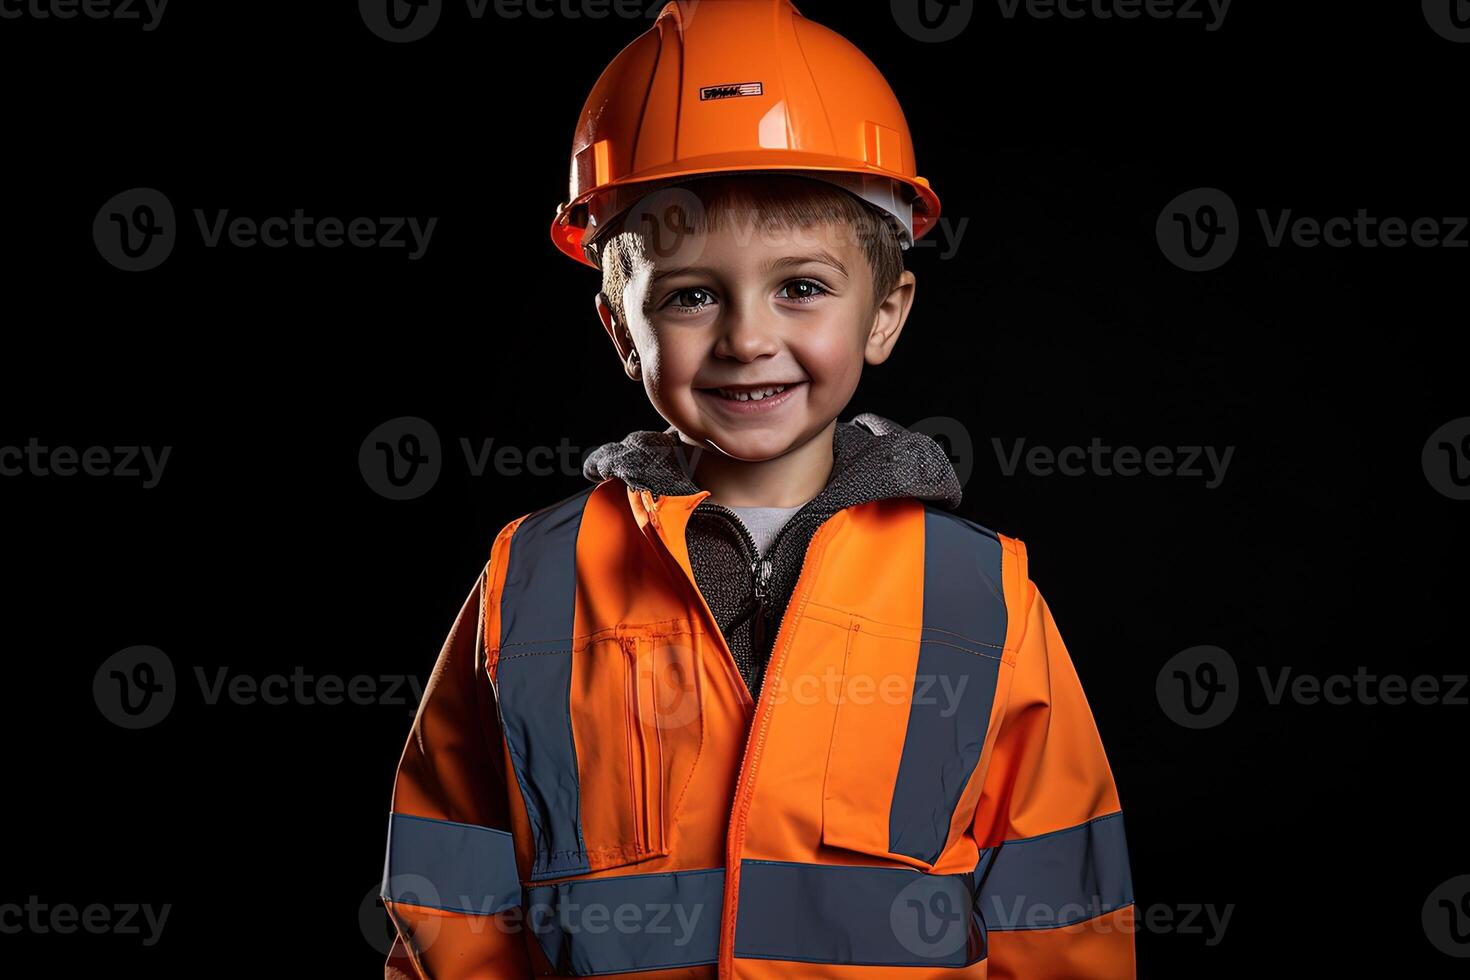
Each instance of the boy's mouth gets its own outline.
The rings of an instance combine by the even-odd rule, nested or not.
[[[747,419],[753,417],[764,417],[781,411],[782,407],[794,400],[806,381],[754,384],[722,386],[694,389],[700,394],[707,398],[714,410],[729,419]]]
[[[757,402],[780,395],[805,382],[785,382],[783,383],[752,385],[737,385],[695,389],[701,392],[718,397],[724,400],[738,402]]]

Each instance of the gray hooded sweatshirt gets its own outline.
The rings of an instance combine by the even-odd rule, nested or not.
[[[837,511],[877,499],[905,497],[934,501],[954,511],[963,496],[952,462],[942,447],[931,438],[870,412],[834,426],[832,471],[825,488],[792,515],[761,556],[750,533],[731,510],[706,499],[692,512],[687,530],[687,547],[696,582],[729,646],[752,698],[757,700],[777,632],[815,531]],[[691,480],[691,453],[672,426],[663,431],[638,430],[619,441],[598,446],[584,459],[583,474],[594,483],[615,477],[629,486],[661,495],[690,495],[701,491]]]

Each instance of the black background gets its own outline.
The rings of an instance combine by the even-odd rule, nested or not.
[[[600,68],[651,20],[470,16],[452,1],[429,38],[392,45],[367,30],[354,3],[173,3],[155,31],[117,20],[0,19],[0,78],[5,79],[5,340],[0,445],[173,447],[161,481],[27,474],[0,478],[9,740],[1,902],[171,904],[160,942],[145,949],[136,935],[5,935],[9,963],[105,963],[124,975],[380,976],[382,914],[373,910],[393,774],[412,705],[205,704],[193,672],[414,675],[422,680],[503,524],[585,487],[575,468],[548,476],[471,476],[458,442],[586,448],[664,423],[624,375],[592,309],[597,276],[554,250],[547,226],[566,189],[572,125]],[[1255,212],[1414,218],[1466,215],[1463,93],[1470,50],[1433,32],[1418,5],[1234,4],[1217,31],[1198,20],[1005,17],[984,3],[959,39],[928,44],[898,29],[887,4],[802,0],[801,12],[853,39],[893,81],[948,222],[969,221],[956,255],[915,249],[918,301],[893,359],[868,373],[843,418],[868,410],[906,424],[941,415],[961,421],[976,447],[961,514],[1027,542],[1033,576],[1056,614],[1107,746],[1128,823],[1141,976],[1235,976],[1265,966],[1332,974],[1461,975],[1464,965],[1430,945],[1420,915],[1431,890],[1470,869],[1461,801],[1466,706],[1267,703],[1257,672],[1462,675],[1467,504],[1436,492],[1420,461],[1429,434],[1465,412],[1462,248],[1267,247]],[[192,209],[246,216],[438,217],[425,258],[392,249],[203,248]],[[991,440],[1059,448],[1099,438],[1109,445],[1234,447],[1226,479],[1004,474]],[[158,269],[126,274],[102,259],[90,229],[104,201],[135,186],[162,190],[179,214],[179,243]],[[1240,705],[1225,723],[1195,732],[1170,722],[1154,693],[1159,670],[1176,652],[1204,643],[1226,649],[1241,669]],[[110,654],[143,643],[167,652],[182,686],[170,716],[141,732],[111,725],[92,698],[93,675]],[[1200,186],[1223,189],[1241,211],[1240,248],[1216,271],[1184,272],[1162,254],[1154,223],[1172,197]],[[403,415],[429,420],[444,443],[444,474],[426,495],[394,502],[372,491],[357,463],[360,444],[377,425]],[[1232,915],[1222,935],[1184,917],[1205,904]]]

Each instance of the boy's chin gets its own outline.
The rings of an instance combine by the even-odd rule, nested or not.
[[[788,426],[781,426],[776,430],[743,432],[725,429],[707,431],[705,444],[729,459],[742,462],[761,462],[776,458],[791,450],[797,443],[801,434],[793,427],[787,432]]]

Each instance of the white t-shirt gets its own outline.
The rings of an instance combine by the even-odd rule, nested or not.
[[[728,509],[734,512],[751,533],[756,543],[759,555],[763,556],[778,532],[803,505],[787,507],[736,507],[727,505]]]

